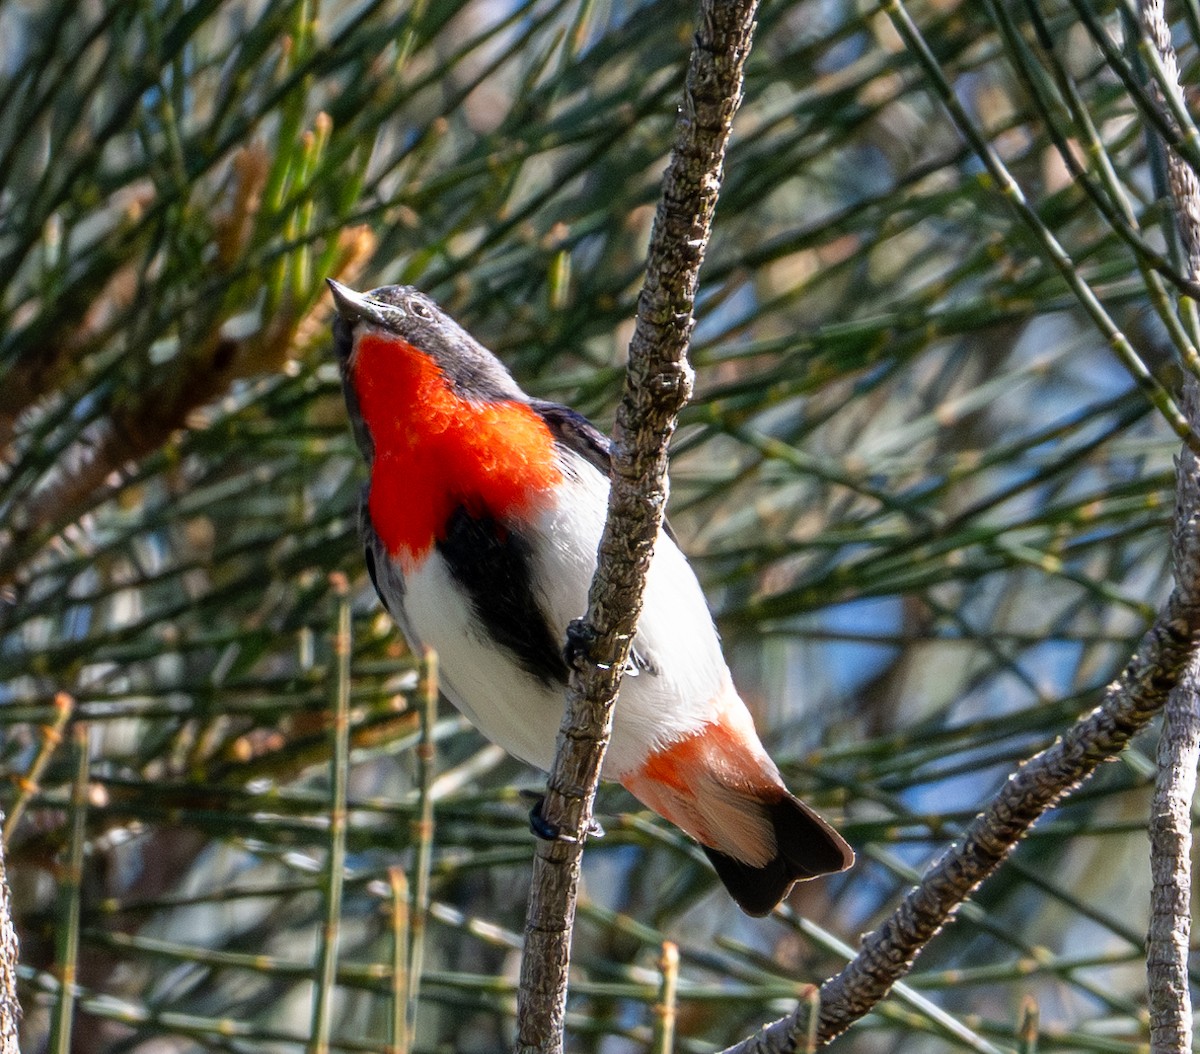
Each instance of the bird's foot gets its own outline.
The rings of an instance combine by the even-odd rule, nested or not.
[[[555,841],[560,840],[562,832],[558,825],[553,824],[546,820],[542,813],[544,801],[544,796],[533,792],[522,792],[523,797],[533,797],[533,803],[529,811],[529,824],[531,832],[537,837],[546,841]]]
[[[597,633],[585,616],[571,621],[568,625],[566,633],[566,641],[563,653],[567,665],[573,669],[581,669],[590,658],[592,648],[597,638]]]
[[[563,832],[561,827],[548,821],[543,814],[544,795],[533,791],[524,790],[520,792],[522,798],[533,802],[529,812],[529,824],[531,832],[537,837],[546,841],[575,841],[574,837]],[[589,822],[587,833],[589,837],[602,838],[605,833],[600,823],[593,817]]]

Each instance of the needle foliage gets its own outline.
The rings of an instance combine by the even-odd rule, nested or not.
[[[520,786],[539,782],[435,701],[436,661],[410,652],[371,594],[353,524],[362,474],[338,388],[323,281],[419,284],[507,362],[527,389],[610,424],[693,27],[688,6],[596,0],[277,0],[0,0],[0,769],[27,1051],[499,1051],[509,1045],[531,848]],[[733,671],[792,787],[838,823],[860,855],[849,874],[799,889],[785,914],[759,923],[738,916],[695,845],[613,787],[600,792],[605,838],[588,843],[568,1019],[572,1051],[715,1050],[744,1036],[830,974],[1022,759],[1053,740],[1121,668],[1166,591],[1179,378],[1200,362],[1175,302],[1188,290],[1171,235],[1155,129],[1196,166],[1200,141],[1186,112],[1175,130],[1154,110],[1124,2],[767,0],[762,6],[697,308],[697,391],[674,445],[671,517],[716,610]],[[890,998],[840,1042],[845,1050],[1132,1051],[1145,1047],[1146,824],[1155,744],[1141,740],[1042,823]],[[1184,85],[1196,82],[1200,13],[1192,0],[1174,10]],[[900,10],[930,46],[922,55],[897,32]]]

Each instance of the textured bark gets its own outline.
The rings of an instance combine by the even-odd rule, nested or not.
[[[11,903],[5,870],[2,841],[0,841],[0,1054],[19,1054],[18,1040],[19,1036],[20,1007],[17,994],[16,971],[18,960],[18,942],[12,920]]]
[[[1150,815],[1151,916],[1148,934],[1147,976],[1152,1054],[1184,1054],[1192,1049],[1193,1013],[1188,971],[1191,924],[1191,811],[1200,757],[1200,657],[1193,655],[1185,674],[1168,699],[1158,751],[1158,776]],[[1157,65],[1162,81],[1151,79],[1151,95],[1169,128],[1177,128],[1164,92],[1172,93],[1174,104],[1183,106],[1177,61],[1161,0],[1138,0],[1141,44],[1152,67]],[[1164,143],[1170,193],[1185,255],[1186,273],[1193,281],[1200,273],[1200,187],[1195,173],[1169,144]],[[1176,546],[1186,543],[1178,535],[1186,531],[1194,534],[1200,502],[1200,462],[1186,446],[1177,461]],[[1184,371],[1182,409],[1194,429],[1200,416],[1200,384],[1190,372]],[[1194,587],[1196,569],[1185,565],[1176,567],[1177,579],[1189,573]]]
[[[689,399],[692,375],[687,358],[697,280],[717,200],[725,148],[741,94],[743,65],[750,46],[757,0],[703,0],[673,147],[654,224],[624,390],[613,433],[611,501],[585,623],[573,629],[573,641],[584,643],[572,670],[566,710],[541,815],[564,836],[537,845],[526,925],[519,1000],[517,1052],[557,1052],[562,1050],[570,944],[583,842],[592,820],[592,803],[611,729],[613,707],[641,608],[645,577],[666,504],[667,447],[679,412]]]
[[[1186,113],[1187,105],[1180,90],[1178,65],[1162,0],[1139,0],[1138,9],[1144,47],[1151,62],[1160,68],[1164,84],[1154,79],[1151,83],[1151,96],[1162,112],[1167,127],[1176,128],[1175,120],[1163,94],[1164,88],[1171,93],[1173,103]],[[1196,174],[1174,149],[1165,143],[1170,191],[1178,228],[1186,254],[1187,276],[1194,281],[1200,274],[1200,183]]]
[[[1193,1016],[1187,969],[1191,927],[1191,803],[1195,793],[1197,761],[1200,757],[1200,718],[1196,706],[1200,682],[1200,665],[1194,656],[1167,704],[1158,752],[1158,780],[1151,808],[1150,825],[1152,887],[1147,962],[1151,1044],[1153,1054],[1191,1051]]]

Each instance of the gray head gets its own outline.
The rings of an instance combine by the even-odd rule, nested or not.
[[[501,362],[452,319],[427,295],[410,286],[383,286],[364,294],[355,291],[331,279],[327,279],[338,314],[333,326],[335,344],[344,380],[355,352],[357,338],[367,332],[396,338],[424,353],[436,362],[459,396],[480,401],[513,400],[525,401],[526,397]]]

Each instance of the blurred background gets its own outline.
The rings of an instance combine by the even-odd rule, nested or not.
[[[84,1052],[501,1051],[509,1045],[532,844],[518,790],[542,779],[488,745],[446,705],[430,708],[430,678],[374,600],[353,526],[362,473],[337,383],[324,281],[418,284],[503,358],[527,389],[610,424],[692,34],[692,6],[619,0],[26,0],[0,0],[0,760],[8,872],[22,944],[23,1050]],[[671,518],[716,611],[734,674],[791,786],[837,823],[860,854],[850,874],[797,888],[784,915],[756,922],[738,914],[695,845],[612,786],[600,792],[605,838],[588,844],[569,1011],[569,1050],[605,1054],[661,1049],[662,942],[678,943],[676,1051],[713,1051],[743,1036],[832,973],[1012,770],[1097,702],[1166,593],[1175,435],[934,100],[933,80],[873,2],[764,0],[698,305],[697,393],[674,443]],[[1147,735],[1052,814],[924,955],[907,984],[838,1043],[844,1051],[1135,1051],[1147,1043],[1143,964],[1148,882],[1146,818],[1155,744]],[[914,0],[909,8],[957,102],[1005,164],[1164,393],[1180,378],[1173,255],[1142,69],[1121,0]],[[1200,13],[1188,2],[1173,8],[1185,84],[1195,82]],[[333,646],[340,617],[353,633],[346,662]]]

